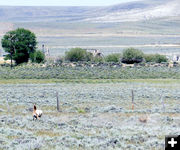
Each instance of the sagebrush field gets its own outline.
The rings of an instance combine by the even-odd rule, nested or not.
[[[178,134],[180,123],[180,101],[179,103],[180,95],[179,89],[180,87],[179,80],[123,80],[118,83],[71,83],[22,84],[15,84],[9,83],[0,85],[0,138],[0,149],[4,150],[9,149],[61,149],[129,149],[133,150],[138,149],[142,150],[147,149],[162,150],[164,146],[164,139],[165,135],[174,134]],[[33,122],[32,115],[32,110],[34,102],[41,109],[43,110],[43,115],[41,119]],[[62,112],[57,112],[56,107],[56,92],[59,92],[60,108]],[[134,99],[135,103],[134,110],[132,110],[131,103],[131,90],[134,89]],[[141,120],[145,118],[144,122]]]
[[[35,64],[17,66],[12,69],[8,67],[2,66],[4,67],[0,67],[0,78],[1,80],[8,79],[180,79],[180,68],[179,66],[171,68],[169,68],[166,66],[148,66],[126,67],[122,67],[121,64],[117,63],[117,65],[112,63],[95,63],[97,64],[88,63],[84,66],[77,66],[79,65],[77,62],[76,66],[54,66],[48,65],[44,67],[43,65]]]

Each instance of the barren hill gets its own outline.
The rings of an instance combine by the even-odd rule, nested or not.
[[[49,7],[41,7],[39,6],[35,7],[19,6],[21,7],[4,6],[0,6],[0,20],[2,21],[21,22],[27,21],[31,22],[42,21],[49,21],[74,22],[79,21],[102,22],[117,22],[132,21],[147,20],[154,18],[158,18],[176,16],[180,16],[180,4],[179,0],[142,0],[144,1],[131,2],[105,7]]]

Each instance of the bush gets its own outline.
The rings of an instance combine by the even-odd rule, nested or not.
[[[167,62],[168,60],[166,57],[166,56],[158,54],[146,54],[144,57],[146,62],[153,62],[158,63]]]
[[[86,50],[79,48],[72,48],[71,50],[65,53],[65,59],[72,62],[85,61],[91,61],[93,56],[92,55],[91,53],[86,51]]]
[[[137,49],[131,48],[127,48],[129,49],[125,49],[123,52],[122,64],[123,63],[131,64],[138,63],[142,62],[143,60],[144,55],[143,52]]]
[[[92,58],[92,62],[99,63],[103,63],[104,62],[104,58],[100,56],[96,56]]]
[[[36,52],[30,54],[30,58],[32,62],[39,63],[43,62],[45,60],[45,56],[44,53],[39,50],[38,51],[34,51]]]
[[[105,61],[108,62],[119,62],[120,60],[121,55],[119,53],[115,53],[113,54],[108,55],[105,57]]]

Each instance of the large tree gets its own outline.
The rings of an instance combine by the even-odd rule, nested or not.
[[[18,29],[11,31],[7,32],[3,37],[1,43],[3,48],[7,54],[6,57],[6,59],[10,59],[11,61],[11,68],[12,66],[12,60],[13,60],[18,64],[26,62],[28,62],[30,55],[30,54],[35,52],[37,43],[35,34],[30,31],[23,28],[18,28]]]

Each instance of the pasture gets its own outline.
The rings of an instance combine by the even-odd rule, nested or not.
[[[32,80],[32,83],[27,80],[27,82],[21,80],[20,84],[16,84],[15,80],[0,81],[0,145],[0,149],[46,149],[101,149],[138,149],[142,150],[147,149],[151,149],[162,150],[164,146],[164,136],[170,134],[178,134],[180,123],[180,93],[179,89],[180,87],[179,80],[172,80],[119,80],[119,82],[107,82],[100,80],[90,83],[86,82],[82,83],[70,82],[61,82],[57,83],[45,80]],[[43,117],[39,120],[33,122],[32,113],[33,103],[36,103],[38,108],[43,109]],[[56,92],[59,93],[60,106],[61,112],[57,112],[56,107]],[[134,110],[132,110],[131,99],[132,99],[131,90],[134,89]],[[147,118],[145,122],[139,121],[143,118]]]

